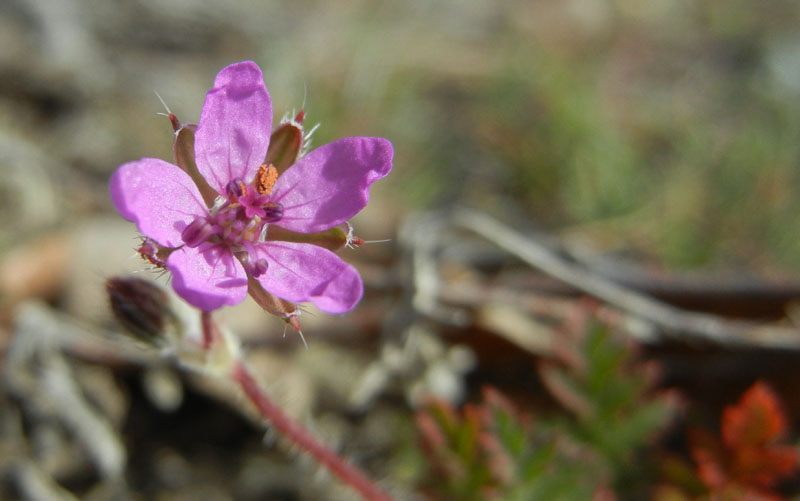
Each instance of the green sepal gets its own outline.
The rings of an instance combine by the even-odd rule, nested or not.
[[[302,110],[295,120],[284,123],[277,128],[271,135],[268,151],[265,160],[265,164],[270,164],[274,165],[280,174],[296,162],[302,148],[303,143]]]
[[[174,149],[175,163],[190,176],[195,183],[205,202],[209,207],[213,206],[215,200],[218,194],[214,189],[210,187],[203,176],[199,172],[195,160],[194,144],[197,125],[193,124],[181,124],[180,128],[175,131]]]
[[[311,233],[298,233],[290,231],[275,225],[268,226],[266,241],[281,241],[313,244],[327,249],[336,252],[345,247],[349,242],[349,229],[340,225],[324,231]]]
[[[295,304],[276,297],[266,291],[260,283],[252,277],[248,275],[248,293],[258,305],[267,312],[282,319],[296,331],[300,333],[300,327],[298,319],[299,311]]]

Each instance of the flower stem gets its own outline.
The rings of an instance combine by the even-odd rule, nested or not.
[[[219,339],[220,335],[216,324],[212,318],[210,312],[206,311],[201,311],[201,322],[203,338],[203,349],[207,351],[211,348],[212,344]]]
[[[372,501],[391,501],[391,497],[383,491],[362,472],[348,463],[344,459],[326,446],[322,442],[299,423],[284,413],[282,409],[276,405],[260,387],[242,361],[238,361],[234,367],[232,376],[241,387],[248,398],[258,409],[262,417],[270,422],[276,429],[309,454],[319,463],[337,476],[343,482],[359,492],[364,499]]]

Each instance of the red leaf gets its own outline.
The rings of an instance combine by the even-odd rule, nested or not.
[[[726,462],[723,460],[726,456],[722,446],[717,439],[708,432],[700,429],[689,429],[689,438],[690,452],[697,465],[697,473],[703,483],[711,490],[718,489],[726,485],[729,481]]]
[[[788,446],[773,445],[765,447],[743,447],[734,451],[733,462],[731,469],[731,474],[737,481],[748,485],[769,488],[780,478],[792,473],[797,467],[797,452],[794,447]]]
[[[764,382],[756,382],[751,388],[746,391],[737,405],[726,407],[723,413],[722,422],[722,436],[726,445],[732,449],[750,446],[764,446],[776,441],[785,430],[786,426],[785,418],[780,408],[779,401],[771,389]]]
[[[722,436],[727,452],[727,474],[733,483],[754,488],[769,489],[777,480],[790,474],[797,468],[798,457],[796,448],[777,443],[786,430],[786,419],[780,408],[779,400],[772,390],[764,382],[757,382],[744,393],[738,404],[724,409],[722,420]]]

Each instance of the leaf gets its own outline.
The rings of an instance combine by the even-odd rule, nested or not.
[[[722,420],[722,436],[726,446],[732,450],[731,475],[738,481],[747,485],[763,487],[770,487],[780,478],[792,473],[797,468],[797,451],[792,447],[776,444],[786,430],[786,419],[780,408],[780,402],[769,386],[762,382],[757,382],[746,391],[737,405],[728,407],[724,410]]]
[[[688,431],[690,452],[692,457],[697,465],[697,472],[704,485],[710,489],[718,489],[726,485],[729,481],[727,471],[727,466],[725,460],[725,451],[721,443],[710,433],[705,430],[694,428]]]
[[[721,427],[722,441],[718,440],[706,432],[694,430],[690,432],[690,449],[697,466],[698,475],[716,498],[728,498],[732,492],[747,494],[735,499],[757,499],[753,493],[757,493],[760,499],[781,499],[769,490],[779,479],[787,476],[796,470],[798,461],[797,450],[793,447],[777,443],[786,430],[786,419],[780,408],[780,402],[772,390],[764,382],[757,382],[745,392],[737,404],[724,408]]]
[[[579,387],[581,382],[577,381],[563,370],[551,363],[545,362],[538,363],[538,370],[541,381],[552,397],[556,399],[560,405],[579,416],[584,420],[589,420],[596,415],[595,403],[585,393],[584,388]]]
[[[778,399],[770,388],[765,383],[758,381],[746,391],[737,405],[726,407],[723,413],[722,422],[722,437],[727,446],[734,449],[747,446],[763,446],[773,442],[785,432],[786,426],[786,420],[780,408]]]
[[[793,473],[797,466],[797,450],[791,446],[772,445],[767,447],[747,447],[738,450],[735,456],[735,461],[732,467],[732,476],[741,482],[749,485],[767,488],[772,486],[777,480]]]

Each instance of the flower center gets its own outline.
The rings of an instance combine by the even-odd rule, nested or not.
[[[210,210],[208,216],[198,217],[185,228],[181,236],[186,246],[195,247],[206,241],[227,246],[237,253],[241,253],[248,242],[255,242],[265,239],[267,224],[281,220],[284,208],[278,203],[270,201],[270,194],[278,176],[277,170],[271,165],[262,165],[259,170],[252,185],[248,185],[240,179],[234,179],[226,186],[227,198],[219,197],[216,204]],[[263,273],[267,264],[258,262],[250,265],[255,275]]]

